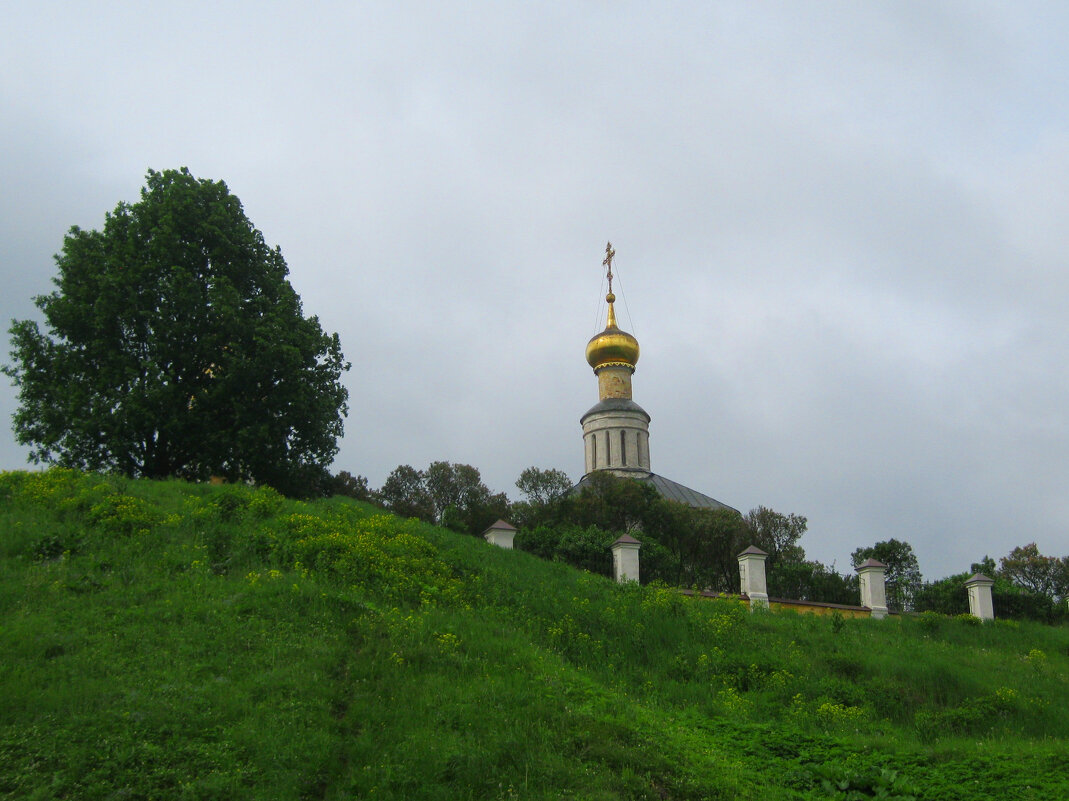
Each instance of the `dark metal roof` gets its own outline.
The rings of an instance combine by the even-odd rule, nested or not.
[[[594,413],[615,411],[638,412],[646,417],[648,423],[650,420],[650,416],[644,409],[632,400],[623,398],[609,398],[599,402],[588,410],[582,417],[580,422],[588,416]]]
[[[660,495],[670,500],[674,500],[696,508],[723,509],[734,511],[739,511],[709,496],[680,484],[657,474],[651,473],[647,479],[657,490]]]
[[[711,497],[659,475],[642,471],[625,471],[630,474],[625,477],[638,481],[650,483],[662,497],[696,508],[737,510]],[[581,490],[586,484],[587,475],[576,485],[575,490]],[[618,473],[623,471],[614,470],[610,472]]]

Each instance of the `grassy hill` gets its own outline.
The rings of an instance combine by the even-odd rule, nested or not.
[[[268,489],[142,482],[56,470],[0,474],[0,797],[24,799],[342,799],[646,799],[971,798],[1056,799],[1069,798],[1069,628],[929,616],[877,621],[748,612],[736,602],[692,599],[666,588],[626,586],[341,499],[314,503],[289,502]]]

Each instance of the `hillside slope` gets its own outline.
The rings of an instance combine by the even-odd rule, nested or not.
[[[668,588],[626,586],[341,499],[308,504],[289,501],[266,489],[142,482],[57,470],[0,476],[0,798],[491,799],[633,799],[978,798],[1051,799],[1069,797],[1069,629],[933,617],[876,621],[749,613],[738,602],[689,599]]]

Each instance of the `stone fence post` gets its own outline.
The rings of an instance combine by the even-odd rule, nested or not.
[[[639,551],[641,544],[638,540],[624,533],[611,546],[613,557],[614,577],[617,582],[634,581],[639,582]]]
[[[768,600],[765,571],[765,564],[768,554],[752,545],[737,556],[739,564],[741,592],[749,597],[751,613],[757,607],[768,608]]]
[[[507,549],[513,549],[514,545],[514,538],[517,531],[515,527],[503,520],[499,520],[486,529],[483,534],[484,539],[491,544]]]
[[[859,577],[860,599],[861,605],[871,610],[871,617],[878,619],[886,618],[887,612],[885,578],[886,565],[871,558],[856,568]]]
[[[973,574],[965,583],[968,595],[970,614],[982,620],[994,620],[994,615],[992,593],[993,580],[982,574]]]

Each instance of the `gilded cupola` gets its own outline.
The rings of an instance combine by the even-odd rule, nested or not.
[[[597,374],[602,368],[613,367],[626,368],[633,373],[638,360],[640,351],[637,339],[629,333],[621,330],[617,324],[614,309],[615,296],[612,290],[613,275],[612,270],[612,263],[615,253],[610,242],[606,246],[606,256],[602,264],[607,268],[608,290],[606,297],[608,308],[606,329],[589,339],[586,349],[586,359]]]
[[[615,366],[626,367],[633,371],[640,355],[639,343],[635,337],[619,328],[616,321],[614,310],[615,295],[610,291],[606,297],[608,304],[607,324],[605,329],[591,338],[586,347],[586,359],[595,372],[604,367]]]

